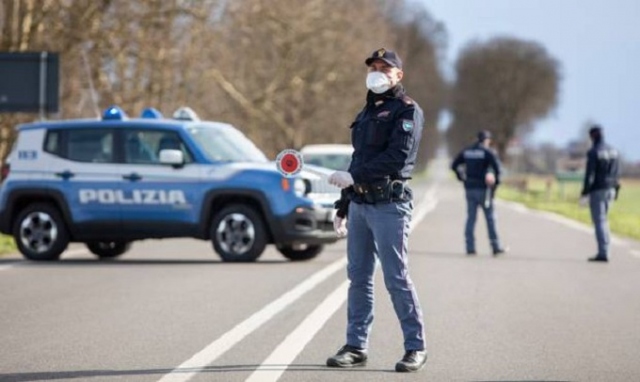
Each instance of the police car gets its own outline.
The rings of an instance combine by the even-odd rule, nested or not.
[[[214,249],[224,261],[256,261],[269,243],[274,245],[289,260],[308,260],[319,254],[325,244],[339,240],[332,228],[333,207],[329,195],[338,193],[326,181],[327,169],[309,167],[292,177],[283,176],[276,167],[242,132],[229,124],[200,120],[190,108],[179,109],[171,118],[165,118],[154,108],[145,109],[139,118],[129,118],[118,106],[107,108],[101,119],[34,122],[18,126],[16,140],[2,172],[3,181],[0,190],[0,232],[13,236],[20,252],[30,260],[57,260],[70,242],[82,242],[99,258],[114,258],[126,252],[133,241],[151,238],[191,237],[211,241]]]

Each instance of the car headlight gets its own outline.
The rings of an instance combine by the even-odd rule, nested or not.
[[[305,195],[307,192],[307,184],[304,180],[300,178],[296,178],[294,181],[294,192],[297,196],[301,197]]]

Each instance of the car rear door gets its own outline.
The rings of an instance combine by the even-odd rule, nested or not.
[[[102,236],[106,233],[110,236],[118,236],[121,230],[120,217],[121,212],[118,205],[117,190],[121,182],[119,166],[114,157],[114,138],[115,132],[112,128],[90,126],[66,128],[50,129],[45,138],[43,156],[47,163],[48,171],[42,180],[67,204],[72,224],[80,235],[88,237]]]
[[[120,135],[123,159],[120,169],[121,188],[123,192],[122,208],[123,228],[126,234],[136,237],[170,237],[191,236],[196,232],[200,216],[203,188],[200,166],[194,163],[193,157],[184,143],[178,131],[151,127],[132,126],[121,130]],[[185,163],[179,167],[160,163],[159,152],[163,149],[177,149],[183,152]]]

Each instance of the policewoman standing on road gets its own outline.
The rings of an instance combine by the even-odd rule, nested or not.
[[[408,236],[413,207],[412,193],[406,183],[414,168],[424,122],[422,110],[406,93],[400,82],[403,78],[402,61],[395,52],[380,48],[364,61],[368,68],[366,83],[368,90],[366,104],[351,125],[351,138],[354,151],[349,171],[337,171],[330,176],[329,182],[343,189],[342,197],[336,204],[338,210],[334,226],[339,235],[348,233],[347,248],[349,288],[348,295],[348,316],[346,344],[326,362],[329,367],[343,367],[364,366],[367,361],[370,329],[373,321],[374,289],[373,282],[377,255],[382,268],[385,283],[403,332],[405,354],[395,366],[397,372],[411,372],[420,370],[426,362],[427,356],[424,335],[423,315],[415,288],[408,271]]]

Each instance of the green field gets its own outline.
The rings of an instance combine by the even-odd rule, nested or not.
[[[522,178],[505,180],[505,185],[499,188],[497,196],[502,199],[519,202],[529,207],[552,212],[586,223],[591,224],[589,208],[579,206],[578,202],[582,185],[580,182],[568,182],[560,183],[552,177],[547,178],[543,177],[529,176]],[[613,204],[610,210],[609,218],[610,228],[614,233],[640,240],[640,180],[621,180],[622,187],[619,197]]]
[[[9,236],[3,235],[0,234],[0,255],[8,253],[15,252],[16,250],[13,238]]]

